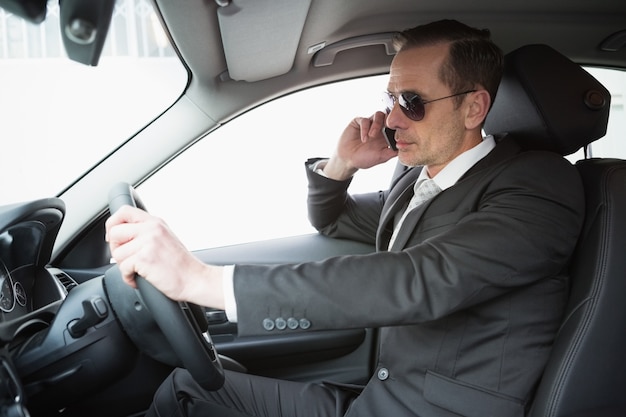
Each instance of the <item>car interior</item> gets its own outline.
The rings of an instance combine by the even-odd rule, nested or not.
[[[392,32],[440,18],[455,18],[476,26],[489,27],[505,54],[505,72],[495,101],[483,128],[486,134],[514,137],[527,151],[552,151],[567,157],[582,151],[583,155],[575,164],[585,186],[586,220],[571,266],[570,299],[546,369],[526,414],[532,417],[614,417],[626,415],[626,304],[622,300],[626,290],[626,160],[618,157],[593,157],[588,146],[606,135],[611,110],[612,93],[581,65],[626,69],[626,4],[616,0],[585,1],[515,2],[478,1],[470,6],[457,1],[414,1],[256,0],[195,0],[182,4],[165,0],[155,0],[152,5],[189,77],[183,94],[156,118],[114,149],[57,195],[0,207],[0,248],[1,308],[11,295],[12,305],[2,309],[0,324],[0,416],[143,416],[158,386],[174,367],[186,367],[210,386],[218,386],[223,369],[291,380],[318,382],[328,380],[351,384],[366,383],[374,369],[378,337],[377,329],[353,329],[239,338],[236,324],[228,322],[224,312],[171,301],[160,293],[149,297],[148,289],[136,291],[122,283],[104,238],[104,223],[115,206],[115,186],[124,188],[124,198],[141,207],[141,185],[194,144],[240,116],[282,96],[340,80],[386,74],[393,55]],[[375,251],[372,245],[308,234],[265,241],[250,242],[193,251],[203,262],[221,265],[241,263],[296,263]],[[81,65],[98,66],[116,1],[63,0],[60,15],[67,56]],[[1,7],[37,25],[46,18],[47,1],[0,0]],[[184,197],[197,191],[190,183],[175,183],[183,198],[172,196],[181,212],[189,204]],[[295,111],[323,112],[323,108],[312,102],[310,108]],[[173,316],[178,322],[164,327],[163,322]],[[208,329],[209,342],[201,335]]]

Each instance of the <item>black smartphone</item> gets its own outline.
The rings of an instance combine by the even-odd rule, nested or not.
[[[383,129],[383,133],[390,148],[396,151],[398,150],[396,145],[395,136],[395,130],[388,128],[385,126]]]

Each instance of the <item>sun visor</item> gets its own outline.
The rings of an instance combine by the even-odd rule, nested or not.
[[[303,27],[309,10],[310,0],[233,0],[218,8],[218,18],[229,76],[232,80],[253,82],[281,75],[288,72],[292,68]]]

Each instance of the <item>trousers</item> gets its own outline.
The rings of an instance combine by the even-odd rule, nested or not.
[[[179,368],[174,370],[162,384],[155,394],[153,402],[145,417],[197,417],[201,416],[240,417],[339,417],[344,415],[358,394],[331,384],[319,383],[309,383],[281,380],[246,374],[225,370],[225,382],[223,387],[216,391],[208,391],[197,384],[188,371]]]

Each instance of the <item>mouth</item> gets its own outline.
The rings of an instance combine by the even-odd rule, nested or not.
[[[399,150],[405,149],[408,148],[411,144],[411,143],[399,140],[396,141],[396,145],[398,149]]]

